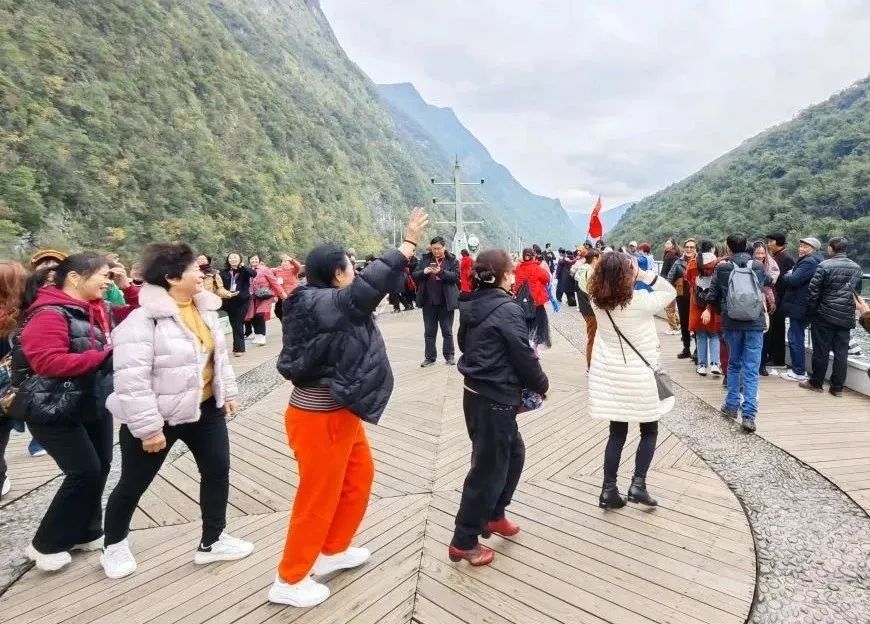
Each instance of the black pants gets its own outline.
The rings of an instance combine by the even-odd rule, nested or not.
[[[848,364],[847,360],[851,329],[835,326],[821,320],[814,320],[810,326],[812,345],[812,369],[810,377],[810,383],[818,388],[822,387],[828,367],[829,353],[833,350],[834,357],[829,387],[833,390],[842,390],[847,376]]]
[[[200,473],[200,505],[202,516],[202,544],[207,547],[216,541],[226,526],[226,509],[228,504],[230,459],[228,434],[224,410],[217,408],[213,397],[200,405],[200,418],[197,422],[172,426],[164,425],[163,432],[168,445],[159,453],[149,453],[143,450],[142,440],[133,437],[126,425],[121,426],[119,436],[122,460],[121,476],[117,485],[109,498],[106,509],[105,536],[106,545],[118,543],[127,537],[131,520],[140,499],[159,471],[169,451],[177,440],[182,440],[188,447],[193,455]]]
[[[429,361],[435,361],[437,357],[436,340],[439,327],[443,338],[442,353],[446,360],[454,357],[453,327],[454,319],[454,310],[448,310],[442,305],[433,306],[428,304],[423,306],[423,311],[425,346],[425,359]]]
[[[274,313],[277,319],[282,320],[283,318],[283,305],[284,301],[280,299],[275,303],[274,309]]]
[[[0,488],[1,488],[7,476],[7,471],[8,467],[5,458],[5,451],[7,447],[11,432],[11,425],[9,421],[5,419],[0,419]]]
[[[676,302],[679,318],[682,343],[685,351],[689,351],[691,348],[691,335],[689,329],[690,297],[686,296],[676,296]]]
[[[610,435],[605,449],[604,466],[604,481],[615,483],[623,449],[627,438],[628,428],[627,422],[610,421]],[[656,445],[658,429],[658,421],[639,424],[641,436],[636,452],[634,476],[645,478],[652,461]]]
[[[466,550],[474,547],[483,528],[488,522],[504,518],[506,509],[519,482],[525,459],[525,446],[516,422],[517,407],[499,404],[465,389],[463,400],[463,405],[467,429],[472,443],[471,466],[464,483],[459,510],[455,522],[455,530],[452,544],[458,548]]]
[[[232,330],[233,338],[233,353],[245,353],[245,326],[244,319],[248,304],[248,300],[239,300],[236,298],[225,300],[224,304],[224,308],[227,313]]]
[[[51,554],[70,550],[72,546],[93,541],[103,535],[102,524],[102,496],[111,465],[113,437],[113,422],[110,414],[103,409],[101,416],[88,421],[46,425],[28,424],[31,433],[55,461],[64,475],[64,479],[45,513],[32,541],[34,548],[44,554]]]
[[[779,308],[770,316],[770,326],[768,331],[765,335],[765,347],[762,356],[762,364],[768,364],[771,366],[785,366],[786,340],[786,314]]]
[[[250,323],[254,334],[259,335],[266,336],[266,322],[264,313],[259,313],[254,315]]]

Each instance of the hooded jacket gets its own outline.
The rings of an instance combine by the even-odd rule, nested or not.
[[[466,387],[492,401],[507,405],[521,405],[523,388],[545,395],[549,388],[549,381],[529,343],[528,330],[521,308],[507,292],[498,288],[490,288],[476,291],[460,302],[460,324],[458,334],[459,348],[463,353],[458,362],[458,370],[464,375]]]
[[[202,375],[198,340],[181,319],[178,306],[166,290],[159,286],[144,284],[140,292],[140,307],[113,331],[112,338],[115,346],[114,365],[114,391],[108,399],[107,407],[116,419],[127,425],[133,437],[145,440],[160,432],[165,424],[174,425],[199,421],[202,395]],[[195,296],[193,302],[211,332],[214,343],[214,366],[213,389],[218,409],[239,395],[234,373],[229,362],[224,335],[220,328],[217,312],[221,305],[221,298],[203,290]]]

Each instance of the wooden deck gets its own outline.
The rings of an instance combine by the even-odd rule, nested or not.
[[[357,541],[375,552],[371,564],[327,580],[334,594],[326,604],[311,610],[296,610],[267,604],[266,597],[284,541],[288,512],[299,475],[286,446],[282,415],[289,387],[274,392],[231,422],[232,463],[229,531],[256,542],[256,553],[243,561],[200,567],[191,562],[199,532],[198,473],[188,454],[167,465],[142,502],[131,538],[140,569],[132,576],[115,582],[104,578],[96,554],[77,554],[69,568],[54,576],[31,570],[0,598],[0,622],[29,623],[249,622],[470,624],[475,623],[742,623],[747,618],[755,587],[755,555],[747,520],[732,493],[704,463],[663,428],[649,483],[661,506],[650,512],[634,506],[608,513],[596,507],[606,426],[585,415],[585,380],[581,355],[559,336],[544,361],[554,386],[545,408],[520,417],[528,454],[524,476],[509,512],[524,528],[516,538],[487,540],[497,553],[494,565],[480,569],[450,563],[446,553],[470,452],[461,409],[461,377],[454,368],[440,365],[421,371],[422,329],[419,314],[408,314],[382,322],[396,377],[396,392],[380,426],[368,428],[378,471],[372,501]],[[624,463],[623,488],[631,471],[637,431],[633,427]]]
[[[799,388],[797,384],[772,373],[769,377],[760,379],[759,410],[756,433],[811,466],[835,484],[870,514],[870,397],[846,389],[843,397],[835,398],[827,392],[816,393]],[[665,336],[666,323],[658,321],[667,369],[681,386],[717,409],[722,405],[726,393],[719,377],[699,377],[691,361],[675,358],[681,347],[679,336]]]

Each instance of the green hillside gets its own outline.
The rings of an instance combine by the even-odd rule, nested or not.
[[[806,109],[793,120],[772,128],[756,136],[688,178],[643,200],[627,213],[608,237],[615,242],[646,239],[661,243],[669,236],[695,235],[720,240],[728,233],[739,230],[758,237],[774,230],[786,232],[794,245],[801,236],[813,235],[824,241],[834,235],[846,235],[852,242],[850,255],[865,267],[870,267],[870,80],[869,76],[832,97],[824,103]]]
[[[117,249],[130,254],[152,239],[185,239],[214,254],[239,247],[244,251],[302,251],[324,239],[352,242],[359,249],[375,249],[389,238],[391,217],[431,195],[425,175],[403,146],[369,79],[346,58],[315,0],[93,0],[86,2],[0,0],[0,252],[23,254],[35,247]]]

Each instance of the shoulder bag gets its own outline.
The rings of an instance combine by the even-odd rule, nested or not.
[[[624,335],[616,325],[609,311],[605,311],[613,326],[618,338],[622,352],[624,361],[626,361],[624,351],[622,345],[623,340],[633,350],[648,368],[652,371],[656,384],[659,401],[662,401],[674,396],[672,388],[672,382],[668,374],[661,369],[653,367],[648,361],[634,346]]]

